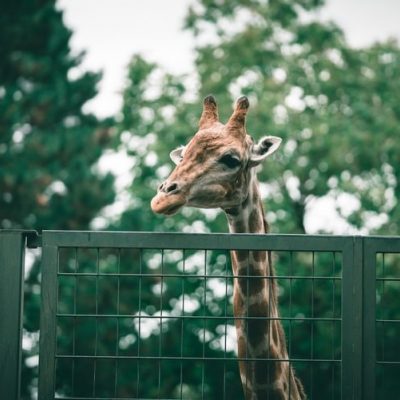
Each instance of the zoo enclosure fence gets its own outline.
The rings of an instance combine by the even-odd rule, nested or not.
[[[39,399],[170,398],[176,399],[241,398],[236,354],[229,344],[229,332],[234,322],[231,305],[232,283],[229,262],[229,250],[265,250],[273,252],[280,298],[281,322],[286,332],[289,358],[305,386],[309,398],[322,398],[317,386],[326,381],[324,398],[369,400],[400,397],[400,386],[397,378],[400,368],[400,353],[392,350],[398,348],[400,311],[391,307],[390,300],[400,293],[400,238],[337,236],[223,234],[169,234],[165,233],[44,231],[40,236],[30,231],[0,231],[0,388],[6,399],[18,399],[20,387],[23,302],[24,253],[26,247],[42,247],[41,305],[39,375]],[[175,382],[169,386],[164,384],[173,372]],[[188,344],[188,334],[196,339]],[[213,389],[213,377],[219,387]],[[190,297],[193,288],[196,299]]]

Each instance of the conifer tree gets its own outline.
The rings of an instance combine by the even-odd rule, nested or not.
[[[63,23],[61,11],[56,9],[54,0],[29,0],[3,3],[0,17],[0,222],[0,228],[70,229],[87,228],[90,222],[100,209],[114,200],[113,181],[111,175],[101,176],[96,169],[96,164],[104,149],[110,142],[110,121],[99,121],[95,116],[83,112],[83,105],[96,95],[96,86],[101,74],[89,72],[77,73],[83,55],[72,55],[69,43],[72,33]]]

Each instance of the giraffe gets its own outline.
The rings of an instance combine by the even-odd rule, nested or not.
[[[184,206],[190,206],[200,208],[221,208],[226,214],[230,233],[251,233],[266,234],[268,230],[256,176],[257,167],[280,146],[281,138],[270,136],[264,137],[256,144],[246,132],[245,120],[249,105],[248,99],[244,96],[237,99],[233,113],[225,125],[219,121],[217,105],[214,96],[207,96],[203,103],[203,110],[199,123],[199,130],[185,147],[177,148],[169,154],[176,166],[166,181],[159,186],[157,193],[152,200],[151,207],[154,212],[171,216]],[[234,281],[233,300],[239,362],[239,368],[245,400],[269,399],[274,400],[300,400],[306,398],[301,382],[297,379],[289,362],[284,332],[279,318],[276,283],[272,277],[274,273],[269,252],[261,251],[246,251],[232,250],[231,256]],[[256,276],[250,279],[246,275]]]

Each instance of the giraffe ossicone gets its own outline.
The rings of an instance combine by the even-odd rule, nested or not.
[[[186,146],[179,147],[170,153],[171,159],[177,165],[166,181],[160,185],[157,193],[151,203],[152,210],[157,213],[167,215],[175,214],[184,206],[203,208],[221,208],[226,212],[230,233],[255,233],[264,234],[269,232],[259,190],[255,167],[259,165],[279,148],[282,139],[274,136],[264,136],[256,144],[246,131],[245,121],[249,106],[248,98],[244,96],[237,100],[232,114],[227,123],[223,124],[219,121],[217,104],[214,96],[207,96],[203,102],[203,111],[199,121],[199,129]],[[232,251],[231,255],[234,281],[234,311],[238,348],[240,375],[246,400],[259,400],[268,398],[270,400],[300,400],[306,398],[301,382],[296,378],[288,358],[285,336],[279,317],[276,284],[270,254],[262,251]]]

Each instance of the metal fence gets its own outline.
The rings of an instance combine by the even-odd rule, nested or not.
[[[280,318],[286,334],[289,359],[303,383],[310,399],[384,399],[400,397],[400,311],[397,306],[400,290],[400,238],[290,235],[169,234],[155,233],[45,231],[40,238],[21,232],[0,232],[0,302],[1,311],[0,360],[0,387],[7,390],[10,399],[17,398],[19,389],[22,303],[23,252],[25,245],[42,247],[42,258],[39,384],[39,399],[243,399],[237,362],[232,305],[232,278],[229,250],[272,250],[279,290]]]

